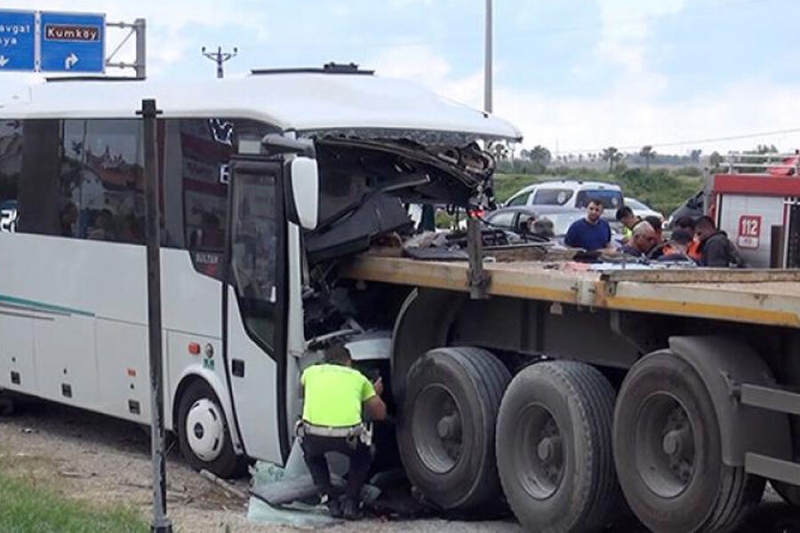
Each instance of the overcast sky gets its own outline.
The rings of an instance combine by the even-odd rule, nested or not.
[[[784,151],[800,148],[800,0],[494,0],[494,112],[516,124],[524,133],[523,147],[541,144],[558,153],[599,150],[612,145],[629,151],[650,143],[660,153],[684,153],[693,148],[711,150],[747,149],[759,144],[774,144]],[[149,78],[184,80],[215,77],[215,65],[200,53],[201,47],[239,48],[239,55],[225,64],[226,76],[243,76],[252,68],[318,66],[328,62],[354,62],[385,77],[411,78],[451,98],[481,108],[483,104],[484,0],[140,0],[122,3],[117,0],[5,0],[3,8],[105,12],[108,21],[132,21],[139,16],[147,19],[148,70]],[[125,34],[124,30],[108,28],[109,54]],[[132,60],[134,39],[114,60]],[[0,83],[21,75],[1,74]]]

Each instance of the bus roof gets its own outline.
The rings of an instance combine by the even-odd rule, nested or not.
[[[463,133],[485,138],[520,140],[522,134],[510,123],[440,96],[413,82],[368,75],[331,74],[308,72],[288,72],[208,81],[174,82],[92,80],[50,82],[32,86],[0,102],[0,119],[49,118],[111,118],[134,117],[143,99],[155,98],[163,117],[199,117],[252,118],[266,121],[283,129],[301,132],[350,129],[423,130]]]

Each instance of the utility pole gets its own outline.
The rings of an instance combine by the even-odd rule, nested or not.
[[[221,47],[218,47],[217,52],[206,52],[206,48],[202,46],[201,53],[207,58],[215,61],[217,68],[217,78],[224,78],[223,67],[223,63],[228,60],[236,56],[238,52],[238,48],[234,47],[232,52],[223,52]]]
[[[493,108],[492,103],[492,40],[492,0],[486,0],[485,37],[485,75],[484,98],[484,109],[487,113],[491,113]]]

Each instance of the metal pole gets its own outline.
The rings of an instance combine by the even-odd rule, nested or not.
[[[484,108],[487,113],[491,113],[493,109],[492,102],[493,99],[492,94],[492,44],[493,39],[492,34],[492,0],[486,0],[485,38],[485,77],[484,100]]]
[[[489,273],[484,270],[483,265],[482,230],[481,221],[472,215],[468,214],[467,223],[467,249],[469,266],[467,276],[471,299],[487,299],[487,289],[491,279]]]
[[[146,79],[146,20],[142,18],[137,18],[134,23],[136,31],[136,53],[135,68],[136,78],[141,79]]]
[[[218,47],[218,50],[216,56],[217,72],[216,70],[217,76],[217,78],[223,78],[224,75],[223,70],[223,66],[222,51],[221,47]]]
[[[164,425],[162,337],[160,273],[160,221],[158,194],[159,188],[156,141],[156,117],[161,112],[156,109],[155,99],[142,100],[142,110],[138,113],[142,115],[144,146],[145,199],[148,289],[149,351],[149,359],[151,390],[151,445],[153,476],[153,521],[151,527],[152,533],[172,533],[172,525],[166,514],[166,475]]]

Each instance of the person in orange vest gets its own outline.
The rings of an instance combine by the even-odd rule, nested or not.
[[[386,420],[386,406],[381,397],[383,389],[381,378],[372,383],[359,371],[352,368],[351,355],[345,346],[334,346],[326,352],[324,363],[309,367],[301,374],[304,402],[300,431],[305,461],[320,495],[328,497],[327,506],[332,517],[350,520],[360,519],[360,494],[370,468],[372,457],[371,450],[367,442],[362,410],[374,421]],[[344,499],[342,503],[332,487],[328,465],[325,455],[329,452],[338,452],[348,456],[350,462]]]
[[[682,229],[691,233],[695,237],[687,244],[686,254],[696,262],[700,262],[701,255],[699,250],[700,242],[696,235],[695,226],[695,221],[690,217],[686,216],[678,219],[674,225],[674,229]]]

